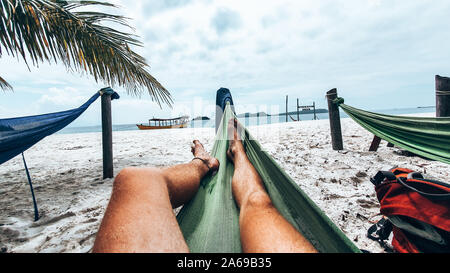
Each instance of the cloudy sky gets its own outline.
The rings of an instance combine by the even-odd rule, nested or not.
[[[113,102],[113,122],[117,124],[141,123],[152,117],[167,117],[182,114],[211,116],[214,111],[215,91],[223,86],[231,90],[239,112],[282,108],[287,94],[291,101],[290,110],[294,110],[296,97],[308,104],[314,101],[320,107],[326,108],[325,92],[335,87],[349,105],[371,110],[435,105],[434,75],[450,76],[449,24],[450,0],[261,0],[151,0],[133,1],[117,0],[112,2],[120,5],[120,9],[113,11],[133,18],[130,22],[145,46],[136,50],[148,59],[150,73],[155,77],[172,93],[175,103],[172,109],[167,107],[159,108],[145,92],[139,97],[128,95],[122,88],[116,88],[122,99]],[[4,55],[0,60],[0,75],[14,87],[14,92],[0,91],[0,118],[45,113],[78,107],[96,91],[104,86],[85,75],[67,72],[64,66],[43,64],[29,71],[22,61]],[[72,126],[100,125],[100,109],[98,101]]]

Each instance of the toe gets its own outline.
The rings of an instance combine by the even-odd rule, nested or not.
[[[198,140],[195,140],[193,141],[194,145],[198,145],[202,147],[203,148],[204,148],[203,144]]]
[[[232,152],[231,153],[231,149],[230,147],[227,151],[227,155],[230,160],[234,162],[234,158]]]

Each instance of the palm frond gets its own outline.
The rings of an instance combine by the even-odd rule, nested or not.
[[[126,88],[129,93],[140,95],[143,90],[147,89],[152,99],[159,104],[164,103],[170,106],[173,102],[170,94],[147,70],[148,66],[145,59],[130,48],[132,46],[142,46],[137,36],[117,30],[105,24],[117,24],[131,28],[127,22],[128,18],[122,16],[93,11],[75,11],[82,7],[98,6],[117,7],[107,2],[91,1],[29,0],[0,0],[0,58],[3,53],[2,48],[10,55],[22,57],[26,64],[31,60],[33,65],[37,65],[41,62],[46,61],[62,62],[69,70],[84,71],[94,76],[96,81],[100,80],[112,86],[117,84]]]
[[[1,77],[0,78],[0,88],[4,90],[8,89],[11,90],[12,90],[12,86]]]

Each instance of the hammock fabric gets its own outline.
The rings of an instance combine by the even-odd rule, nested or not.
[[[181,229],[191,252],[196,253],[237,253],[242,252],[239,229],[239,212],[232,195],[231,182],[234,171],[234,165],[227,160],[226,152],[228,148],[228,136],[227,125],[229,120],[236,117],[231,108],[229,103],[227,103],[220,126],[217,132],[214,145],[211,154],[220,161],[220,167],[218,172],[214,177],[208,176],[203,179],[199,190],[194,198],[182,208],[177,217]],[[242,137],[246,152],[250,160],[260,175],[275,207],[298,230],[321,252],[343,253],[361,252],[318,207],[280,167],[270,155],[262,149],[259,143],[250,136],[249,132],[245,128],[245,133]]]
[[[367,130],[377,136],[410,152],[426,158],[439,161],[450,164],[450,118],[412,117],[387,115],[369,112],[352,107],[345,104],[342,98],[334,100],[349,116]]]
[[[24,164],[31,192],[34,206],[35,221],[39,220],[39,215],[30,175],[28,170],[23,152],[30,148],[44,138],[64,128],[76,119],[100,96],[104,94],[110,94],[112,99],[118,99],[121,97],[110,88],[103,88],[91,97],[88,101],[78,108],[70,110],[54,113],[16,118],[0,119],[0,165],[20,154],[22,154]]]
[[[120,96],[109,88],[106,88],[92,96],[88,101],[78,108],[61,112],[32,116],[22,117],[16,118],[0,119],[0,165],[25,151],[44,138],[62,129],[79,117],[101,94],[101,92],[108,92],[112,95],[112,99],[116,99]]]

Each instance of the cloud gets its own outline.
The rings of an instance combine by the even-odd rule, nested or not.
[[[213,17],[211,21],[212,26],[214,27],[218,35],[221,35],[230,30],[239,28],[242,24],[242,22],[239,13],[235,11],[231,10],[227,8],[219,8]]]
[[[322,104],[317,107],[326,107],[324,93],[335,86],[349,104],[368,109],[434,105],[434,74],[448,74],[450,53],[442,37],[450,36],[450,29],[443,27],[450,13],[450,3],[445,0],[414,0],[408,1],[386,0],[290,0],[268,1],[246,0],[136,1],[112,0],[121,5],[120,13],[132,18],[131,23],[142,38],[145,47],[137,49],[150,63],[149,72],[161,82],[172,94],[175,100],[174,109],[184,109],[193,103],[194,97],[201,97],[204,101],[213,103],[217,89],[222,86],[232,90],[235,101],[242,105],[260,104],[273,105],[284,104],[285,95],[303,100],[315,101]],[[30,73],[24,65],[20,66],[2,56],[0,60],[0,75],[13,84],[17,94],[31,94],[27,101],[34,106],[44,93],[47,105],[69,106],[61,94],[48,91],[52,87],[61,90],[77,89],[80,97],[88,98],[92,92],[103,86],[94,82],[91,78],[69,73],[62,66],[44,65]],[[180,112],[162,111],[150,105],[150,98],[144,93],[141,100],[121,93],[123,102],[116,104],[120,122],[133,123],[137,118],[151,116],[167,117]],[[7,108],[11,99],[0,100],[0,107]],[[133,114],[137,108],[144,110],[137,115]]]
[[[275,25],[279,24],[282,22],[291,18],[289,13],[285,6],[279,6],[271,12],[267,14],[261,16],[261,24],[264,28],[268,28]]]
[[[143,1],[142,10],[145,14],[150,15],[154,15],[154,14],[163,12],[176,8],[182,7],[183,6],[188,5],[193,2],[190,0],[154,0],[150,1]]]
[[[87,98],[76,88],[70,87],[59,88],[53,87],[48,89],[46,93],[41,96],[37,103],[40,104],[52,104],[59,105],[65,107],[70,106],[74,106],[79,104]]]

